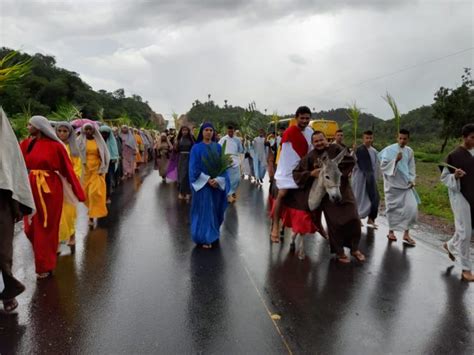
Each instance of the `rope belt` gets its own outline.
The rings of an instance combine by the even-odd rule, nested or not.
[[[43,227],[47,229],[47,216],[48,218],[46,204],[44,200],[43,193],[51,193],[51,191],[47,183],[46,178],[50,176],[47,170],[33,170],[29,171],[36,177],[36,184],[40,200],[44,215],[44,220]]]

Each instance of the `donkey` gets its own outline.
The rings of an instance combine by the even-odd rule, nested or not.
[[[338,167],[344,157],[347,153],[347,148],[344,148],[334,159],[330,159],[326,152],[317,160],[315,168],[320,167],[319,177],[314,179],[310,191],[308,199],[308,204],[311,211],[315,211],[319,206],[327,193],[331,202],[340,202],[342,199],[340,188],[341,173]],[[299,239],[298,252],[298,257],[301,261],[305,258],[304,245],[304,237],[302,234]],[[293,234],[290,248],[294,250],[295,248],[295,241],[298,234]]]

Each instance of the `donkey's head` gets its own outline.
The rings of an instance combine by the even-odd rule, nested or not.
[[[320,159],[321,170],[319,176],[331,202],[340,202],[342,199],[340,188],[341,173],[338,167],[339,164],[347,153],[347,149],[343,149],[334,159],[330,159],[325,152]]]

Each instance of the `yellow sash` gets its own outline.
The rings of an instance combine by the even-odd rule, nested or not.
[[[47,170],[32,170],[30,171],[36,178],[36,184],[40,200],[44,215],[44,222],[43,227],[47,229],[47,210],[45,202],[42,193],[51,193],[51,191],[46,181],[46,177],[50,176]]]

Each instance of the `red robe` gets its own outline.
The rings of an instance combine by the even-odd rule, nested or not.
[[[32,244],[35,257],[36,273],[44,273],[54,270],[56,265],[59,230],[63,201],[63,187],[61,179],[56,172],[60,173],[70,184],[74,193],[79,201],[84,201],[85,197],[80,183],[75,174],[71,161],[65,148],[61,143],[45,138],[38,139],[34,142],[29,138],[20,143],[21,148],[29,174],[29,179],[37,211],[29,225],[28,218],[25,218],[25,233]],[[44,177],[45,184],[41,182]]]

